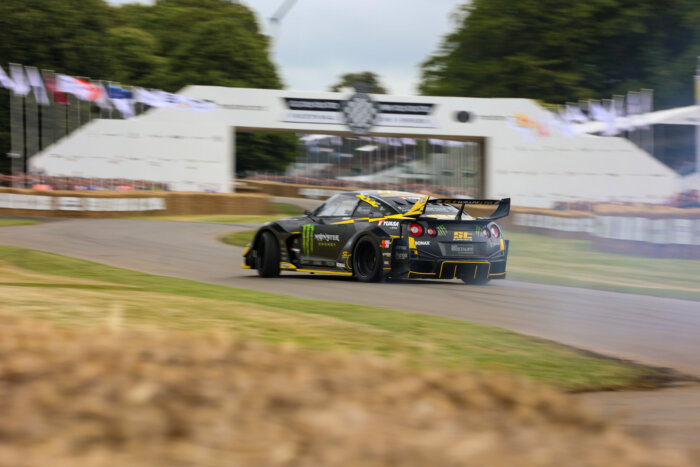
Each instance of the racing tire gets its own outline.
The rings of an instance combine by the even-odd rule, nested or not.
[[[264,277],[277,277],[280,273],[280,250],[278,241],[271,232],[266,231],[262,233],[261,237],[258,242],[256,250],[256,266],[259,276]]]
[[[370,237],[364,237],[358,241],[354,249],[352,259],[354,276],[361,282],[376,282],[381,279],[383,271],[383,263],[380,249],[376,241]]]

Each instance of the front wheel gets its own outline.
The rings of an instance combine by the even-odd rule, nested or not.
[[[261,237],[258,242],[256,250],[256,268],[260,277],[277,277],[280,273],[280,250],[278,242],[274,235],[270,232],[267,231],[262,233]]]
[[[376,282],[380,280],[383,271],[382,266],[382,256],[377,242],[370,237],[363,237],[359,241],[354,250],[353,257],[353,271],[356,278],[362,282]]]

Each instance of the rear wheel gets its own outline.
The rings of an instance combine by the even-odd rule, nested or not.
[[[362,282],[376,282],[380,280],[383,271],[382,266],[382,259],[380,250],[377,242],[370,237],[363,237],[359,241],[354,250],[353,257],[353,271],[356,278]]]
[[[280,250],[278,241],[271,232],[266,231],[262,233],[261,237],[258,242],[256,250],[256,268],[260,277],[277,277],[280,273]]]

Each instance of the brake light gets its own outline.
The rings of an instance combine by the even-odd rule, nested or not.
[[[409,227],[409,232],[412,236],[417,237],[421,236],[423,233],[423,229],[421,225],[416,223],[412,223]]]
[[[482,230],[482,232],[485,238],[490,238],[491,234],[489,230],[485,226]]]
[[[500,231],[500,230],[497,225],[493,224],[492,224],[490,228],[491,234],[492,234],[494,238],[499,238],[501,234]]]
[[[426,232],[428,236],[433,237],[434,237],[437,235],[437,231],[434,227],[430,226],[426,228]]]

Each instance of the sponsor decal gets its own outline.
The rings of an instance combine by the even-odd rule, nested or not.
[[[447,236],[448,234],[448,232],[445,226],[443,225],[438,225],[436,228],[437,231],[439,235],[443,236]]]
[[[317,233],[313,235],[314,239],[320,242],[339,242],[340,240],[339,235],[333,234],[319,233]]]
[[[250,105],[228,104],[220,104],[220,107],[229,110],[233,110],[256,111],[265,111],[269,108],[265,106],[254,105]]]
[[[500,200],[473,199],[457,199],[441,198],[438,200],[440,203],[451,204],[455,204],[476,205],[496,205],[500,204]]]
[[[313,238],[314,234],[315,226],[311,224],[302,226],[302,251],[304,255],[310,255],[313,251]]]
[[[418,246],[428,246],[432,243],[429,241],[415,241],[415,245]]]
[[[391,244],[391,240],[381,240],[380,243],[381,248],[389,248]]]
[[[436,127],[431,116],[435,107],[433,103],[376,102],[367,94],[363,92],[357,92],[347,100],[329,99],[283,98],[288,112],[282,117],[282,121],[289,122],[308,123],[345,124],[356,134],[367,134],[373,126],[415,127],[430,128]]]
[[[347,125],[353,134],[360,135],[367,134],[374,125],[379,112],[378,107],[368,93],[359,90],[342,104],[342,111]]]
[[[336,264],[335,262],[336,268],[345,268],[345,264],[340,262],[336,262]]]
[[[315,225],[305,225],[303,228],[303,243],[305,250],[304,249],[305,254],[313,253],[314,245],[321,246],[336,246],[340,240],[340,236],[336,234],[318,233],[314,233],[315,229]]]
[[[473,240],[472,233],[473,232],[454,232],[453,239],[454,240],[458,240],[469,241]]]
[[[377,223],[381,226],[392,228],[398,228],[400,224],[399,221],[383,220],[381,220]]]
[[[452,253],[467,254],[473,254],[474,252],[474,246],[472,245],[451,245],[450,248]]]
[[[342,253],[342,257],[345,258],[349,257],[350,255],[349,251],[343,251]]]
[[[406,252],[396,252],[395,256],[397,260],[404,260],[408,259],[408,253]]]

